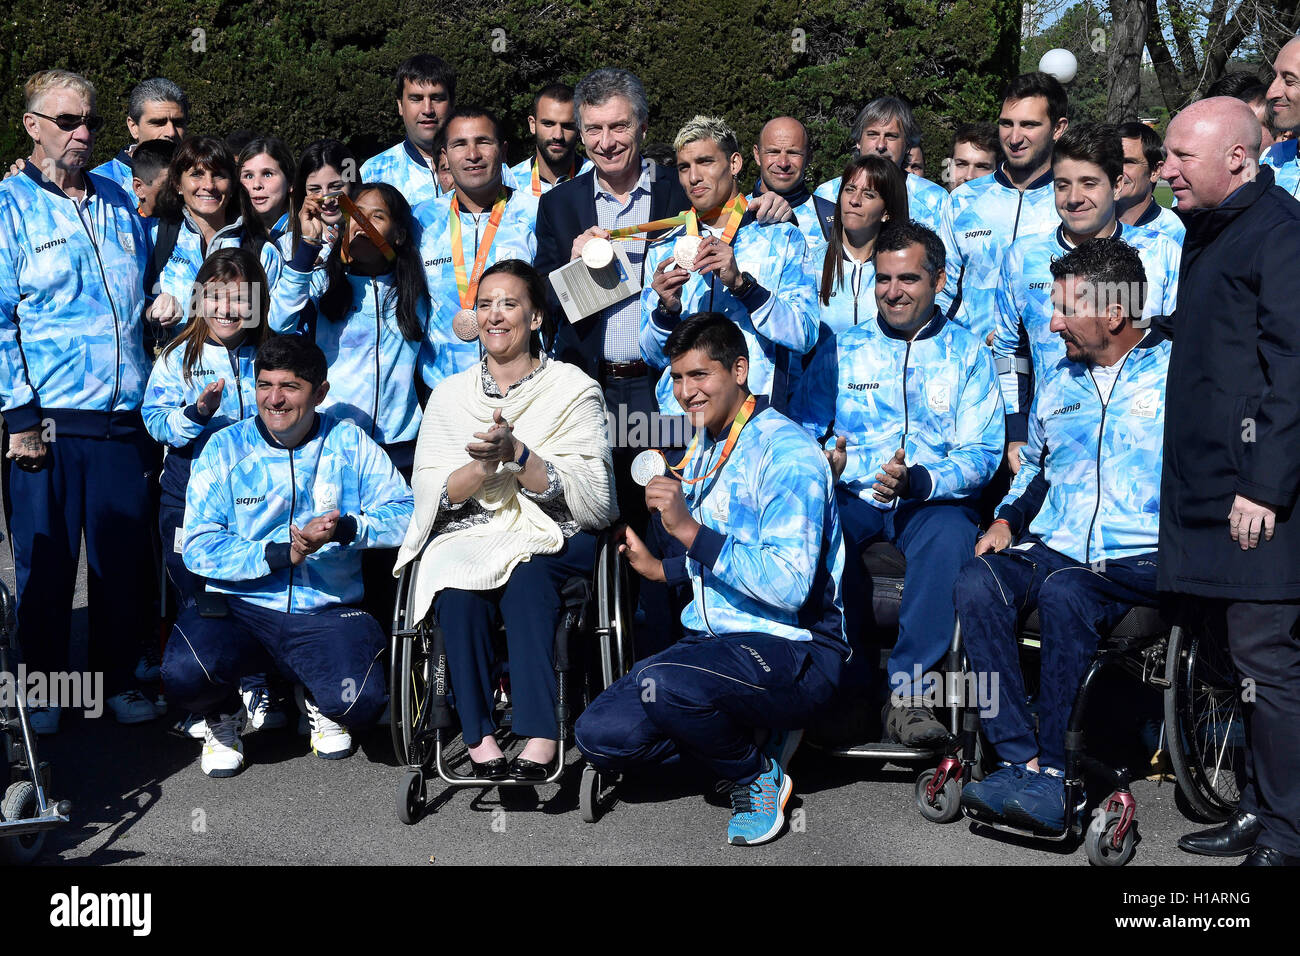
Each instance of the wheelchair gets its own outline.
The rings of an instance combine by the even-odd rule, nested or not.
[[[914,793],[917,808],[928,821],[947,823],[966,815],[977,825],[1032,838],[1060,842],[1082,840],[1088,862],[1098,866],[1122,866],[1131,859],[1137,842],[1136,803],[1129,786],[1148,772],[1120,764],[1112,767],[1086,751],[1084,726],[1088,705],[1102,672],[1112,667],[1163,693],[1164,748],[1169,754],[1180,798],[1187,807],[1209,819],[1223,820],[1235,812],[1244,766],[1244,740],[1235,677],[1226,649],[1177,625],[1171,626],[1156,608],[1134,607],[1103,637],[1075,695],[1066,731],[1065,814],[1063,830],[1050,834],[1026,830],[964,811],[960,803],[962,787],[975,777],[981,755],[978,712],[974,707],[962,711],[962,731],[936,768],[925,770],[916,781]],[[1097,806],[1085,828],[1075,809],[1083,792],[1085,771],[1104,781],[1111,791]],[[1019,641],[1022,648],[1037,649],[1041,642],[1037,608],[1023,623]],[[950,666],[960,666],[960,621],[955,629]]]
[[[397,793],[397,815],[402,822],[413,825],[430,810],[427,791],[430,776],[436,775],[449,789],[536,786],[539,781],[487,780],[460,773],[447,755],[448,745],[457,733],[442,630],[431,610],[420,620],[414,607],[419,559],[404,569],[399,580],[393,619],[390,666],[391,728],[394,750],[407,769]],[[571,577],[562,588],[562,611],[555,638],[556,716],[559,731],[554,771],[541,783],[556,784],[563,773],[573,725],[583,706],[630,670],[635,660],[628,569],[616,546],[611,529],[598,532],[594,566],[591,578]],[[586,764],[579,790],[580,810],[585,821],[594,822],[609,802],[609,789],[617,782]],[[509,725],[508,699],[505,708],[501,724]]]
[[[31,863],[41,853],[47,832],[68,822],[73,807],[68,800],[53,802],[47,797],[51,776],[49,763],[38,760],[35,737],[28,720],[25,687],[20,685],[13,663],[13,647],[11,641],[14,605],[9,590],[0,582],[0,673],[9,687],[0,689],[0,755],[4,757],[6,789],[0,802],[0,863],[17,866]]]

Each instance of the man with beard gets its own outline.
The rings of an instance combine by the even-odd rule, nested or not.
[[[557,185],[592,167],[590,160],[580,160],[577,154],[578,131],[573,111],[573,88],[556,82],[545,87],[535,97],[533,110],[529,118],[529,129],[535,141],[535,153],[506,171],[502,179],[508,187],[529,191],[536,199]]]

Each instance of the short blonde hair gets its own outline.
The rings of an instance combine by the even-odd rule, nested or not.
[[[686,123],[678,132],[673,142],[674,150],[679,151],[690,143],[703,140],[713,140],[728,157],[739,151],[739,144],[735,134],[723,119],[699,114]]]
[[[30,77],[24,86],[25,102],[25,112],[33,112],[41,99],[49,92],[55,89],[65,88],[73,90],[88,99],[93,109],[96,96],[94,86],[87,80],[78,74],[69,71],[56,69],[38,72]]]

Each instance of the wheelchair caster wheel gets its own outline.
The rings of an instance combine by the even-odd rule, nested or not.
[[[0,818],[7,821],[24,820],[36,817],[38,812],[35,786],[29,781],[23,780],[11,784],[5,792],[0,808]],[[31,863],[40,853],[45,840],[46,831],[39,831],[8,838],[0,838],[0,861],[7,865],[25,865]]]
[[[412,825],[418,822],[425,810],[426,794],[424,776],[421,770],[413,770],[408,772],[398,792],[397,801],[397,816],[404,824]]]
[[[914,791],[916,805],[922,816],[930,822],[943,824],[953,822],[961,816],[960,798],[961,794],[961,782],[959,778],[948,778],[935,795],[932,803],[927,791],[938,770],[932,768],[925,771],[917,778]]]
[[[600,773],[594,766],[588,765],[584,767],[579,788],[579,799],[581,816],[585,822],[592,823],[597,821],[601,813],[600,801],[601,779]]]
[[[1137,834],[1136,821],[1132,822],[1118,846],[1114,845],[1114,835],[1122,815],[1115,811],[1105,811],[1099,807],[1094,812],[1093,818],[1086,832],[1084,840],[1084,849],[1090,864],[1097,866],[1117,867],[1125,865],[1133,856]]]

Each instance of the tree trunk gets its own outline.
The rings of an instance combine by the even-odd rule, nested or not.
[[[1107,99],[1107,121],[1116,124],[1137,119],[1141,85],[1142,52],[1147,38],[1149,22],[1148,0],[1109,0],[1111,27],[1107,61],[1109,81]]]
[[[1164,37],[1156,0],[1147,0],[1148,26],[1146,41],[1166,109],[1172,114],[1183,106],[1184,94],[1180,78],[1171,53]]]

